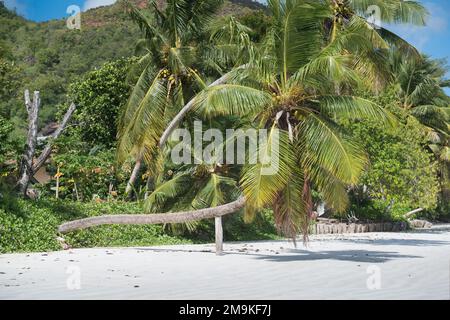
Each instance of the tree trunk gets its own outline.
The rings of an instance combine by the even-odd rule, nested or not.
[[[76,105],[72,103],[64,116],[62,121],[58,128],[52,135],[51,139],[46,146],[38,158],[35,162],[33,166],[33,175],[42,167],[50,155],[52,151],[53,143],[53,141],[57,139],[65,129],[72,115],[76,108]]]
[[[161,137],[160,142],[160,147],[163,148],[170,136],[179,124],[183,120],[185,116],[194,106],[195,101],[195,97],[189,101],[180,111],[169,124],[164,132]],[[220,85],[228,81],[232,74],[227,73],[209,85],[208,88],[212,88],[212,87]],[[247,65],[242,65],[236,69],[242,69],[248,66]]]
[[[409,219],[415,214],[423,211],[425,209],[421,208],[417,208],[419,209],[416,209],[405,214],[404,217],[408,219]]]
[[[216,250],[216,254],[218,255],[222,255],[223,253],[223,234],[222,217],[215,217],[215,234]]]
[[[30,95],[28,89],[25,92],[25,103],[28,115],[28,129],[26,146],[25,151],[22,158],[20,170],[20,178],[18,184],[19,191],[22,195],[26,196],[27,189],[30,181],[33,175],[33,158],[35,154],[36,144],[37,140],[38,120],[38,115],[40,104],[40,96],[38,91],[35,91],[34,94],[33,101],[30,100]]]
[[[245,199],[242,197],[236,201],[217,207],[184,212],[156,214],[146,214],[114,215],[110,215],[94,217],[78,220],[62,224],[58,230],[62,234],[77,230],[82,230],[96,226],[107,225],[136,225],[157,224],[180,223],[184,223],[194,221],[219,217],[233,213],[241,209],[245,206]]]
[[[132,192],[134,188],[135,184],[136,181],[139,176],[140,171],[142,166],[143,157],[142,154],[140,154],[137,159],[133,170],[127,185],[125,192],[126,195],[131,195]]]

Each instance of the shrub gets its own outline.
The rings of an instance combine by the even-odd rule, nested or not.
[[[422,126],[413,117],[406,117],[395,129],[387,130],[375,122],[363,121],[351,123],[348,127],[368,152],[370,164],[362,176],[358,185],[352,191],[353,203],[359,206],[354,209],[356,214],[364,208],[366,200],[376,201],[367,207],[379,210],[379,215],[387,214],[397,218],[410,210],[420,208],[431,210],[436,208],[438,198],[439,186],[436,170],[436,163],[431,153],[426,150],[427,139]]]

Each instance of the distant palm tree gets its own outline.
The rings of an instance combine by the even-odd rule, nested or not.
[[[446,94],[442,88],[450,86],[450,81],[445,79],[447,68],[444,61],[440,60],[432,60],[427,57],[406,56],[392,50],[390,57],[391,66],[393,77],[393,82],[397,90],[400,102],[400,107],[408,111],[410,115],[415,117],[419,122],[425,126],[429,136],[429,147],[434,154],[439,163],[441,187],[442,192],[441,197],[442,202],[446,202],[443,207],[448,206],[448,198],[450,194],[450,99]]]
[[[368,29],[375,29],[380,36],[385,40],[393,44],[397,45],[397,47],[415,50],[411,45],[397,35],[389,31],[381,25],[376,25],[381,23],[394,24],[400,23],[403,24],[410,24],[422,26],[425,25],[428,12],[425,7],[417,1],[393,0],[325,0],[333,10],[331,18],[327,20],[326,26],[331,40],[340,32],[350,26],[358,29],[363,33]],[[379,43],[379,39],[374,35],[371,39]]]

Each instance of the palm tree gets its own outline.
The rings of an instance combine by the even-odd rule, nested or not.
[[[313,188],[319,191],[328,205],[337,211],[343,211],[348,203],[346,186],[356,182],[367,161],[364,151],[347,135],[338,122],[339,118],[377,117],[390,122],[391,116],[375,103],[351,94],[351,88],[363,85],[361,69],[355,68],[356,55],[365,49],[372,50],[372,42],[361,37],[350,38],[354,33],[352,27],[341,32],[330,42],[326,41],[320,26],[334,14],[329,6],[314,1],[302,0],[281,1],[271,0],[268,4],[274,17],[274,26],[269,33],[258,57],[241,72],[241,77],[229,83],[206,89],[199,94],[194,109],[199,115],[206,117],[229,114],[254,114],[262,127],[269,130],[269,139],[279,139],[279,170],[273,175],[267,176],[263,174],[264,164],[249,165],[244,168],[241,180],[241,187],[247,201],[246,209],[249,217],[257,210],[267,206],[273,206],[277,227],[285,235],[294,239],[300,230],[306,235],[308,231],[308,221],[313,209],[311,192]],[[260,152],[270,154],[271,144],[260,145]],[[338,86],[340,95],[335,94]]]
[[[168,0],[164,9],[160,8],[155,0],[149,0],[148,12],[141,11],[126,0],[125,4],[130,16],[138,25],[145,37],[138,42],[137,48],[142,55],[131,71],[132,75],[139,75],[126,107],[120,116],[119,129],[118,160],[122,163],[132,154],[137,161],[127,188],[127,193],[131,191],[134,181],[137,177],[144,158],[149,164],[157,153],[157,143],[170,117],[178,112],[186,99],[190,99],[196,92],[204,87],[204,81],[197,71],[196,66],[200,65],[198,43],[202,36],[204,26],[208,24],[222,3],[222,0]]]
[[[450,86],[449,80],[445,80],[447,69],[445,65],[445,61],[439,60],[432,60],[427,57],[419,57],[402,55],[392,50],[390,57],[391,66],[393,77],[393,84],[397,90],[401,108],[405,109],[423,125],[429,136],[429,143],[428,147],[432,151],[439,163],[439,172],[441,184],[441,201],[444,208],[448,205],[448,196],[450,193],[450,99],[443,90],[444,87]]]
[[[380,23],[395,24],[400,23],[417,25],[421,26],[425,25],[428,12],[425,7],[417,1],[391,0],[326,0],[333,12],[331,18],[327,20],[326,25],[327,33],[331,41],[340,32],[350,26],[358,28],[363,35],[366,31],[375,29],[380,37],[391,44],[395,44],[399,48],[417,52],[412,46],[400,37],[383,27]],[[376,34],[372,36],[372,40],[379,42],[379,38]]]
[[[155,184],[155,188],[146,200],[144,204],[144,209],[145,213],[165,212],[177,212],[185,210],[197,210],[210,207],[216,207],[231,201],[240,194],[238,186],[240,167],[236,165],[225,164],[217,159],[207,162],[197,161],[189,164],[177,165],[172,162],[171,155],[172,144],[176,143],[169,140],[169,147],[164,149],[164,158],[161,170],[162,174],[157,175],[158,179]],[[226,128],[241,128],[246,124],[239,117],[219,117],[210,121],[202,129],[202,135],[205,129],[214,129],[221,128],[224,133]],[[225,140],[220,146],[221,149],[226,150],[228,141],[234,140],[233,136],[229,140]],[[190,149],[190,153],[195,157],[197,156],[191,145],[184,144],[184,147]],[[185,225],[190,231],[194,230],[197,224],[193,223],[189,223]],[[176,230],[179,225],[172,225]]]

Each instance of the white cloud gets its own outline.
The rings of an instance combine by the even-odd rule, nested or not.
[[[448,19],[446,11],[441,7],[433,3],[426,2],[425,4],[430,14],[426,22],[426,26],[422,27],[421,26],[403,25],[388,25],[387,28],[392,31],[396,33],[415,46],[418,50],[424,50],[429,42],[433,37],[446,32],[448,25],[447,19]]]
[[[17,10],[18,13],[22,15],[25,13],[26,9],[24,4],[23,3],[19,3],[19,1],[15,0],[4,0],[4,3],[7,8],[12,10],[13,9]]]
[[[83,11],[84,11],[101,6],[111,5],[112,4],[116,2],[116,0],[86,0],[84,4]]]

